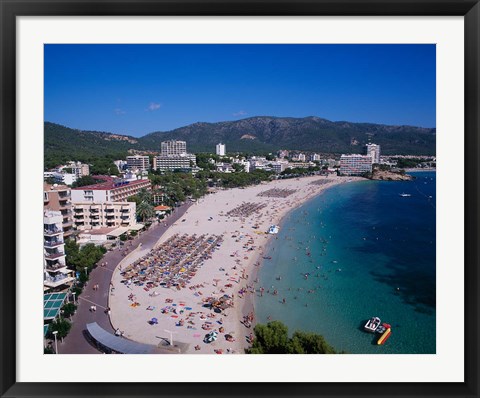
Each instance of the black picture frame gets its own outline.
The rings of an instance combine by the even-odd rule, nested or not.
[[[327,0],[275,1],[261,0],[204,1],[184,0],[106,0],[94,1],[0,0],[1,26],[1,110],[0,114],[1,136],[0,172],[2,191],[1,195],[0,276],[1,289],[0,350],[1,354],[0,377],[0,393],[2,397],[46,396],[77,397],[136,396],[140,397],[161,396],[189,397],[200,396],[259,396],[376,396],[417,397],[424,396],[479,397],[478,365],[479,359],[479,319],[478,224],[479,175],[480,163],[478,135],[480,131],[479,113],[480,109],[479,61],[480,55],[480,5],[477,0],[468,1],[454,0],[422,0],[414,2],[407,0]],[[256,383],[248,386],[242,383],[162,383],[160,387],[157,383],[23,383],[16,382],[16,335],[15,322],[16,278],[15,274],[16,252],[16,164],[16,91],[16,16],[44,16],[54,16],[135,15],[248,16],[257,15],[392,16],[464,16],[465,25],[465,248],[465,381],[461,383]]]

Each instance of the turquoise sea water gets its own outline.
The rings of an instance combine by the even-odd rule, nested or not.
[[[282,222],[280,232],[271,242],[265,254],[273,259],[264,261],[258,275],[259,281],[257,285],[266,288],[262,298],[257,295],[255,303],[258,322],[265,323],[269,320],[280,320],[286,324],[291,332],[296,329],[315,332],[323,335],[336,350],[362,354],[375,353],[435,353],[436,317],[435,313],[436,279],[436,172],[417,172],[415,181],[397,182],[365,181],[348,183],[334,187],[291,212]],[[373,315],[392,325],[392,335],[385,345],[377,347],[374,335],[364,332],[363,325]],[[402,198],[401,193],[412,194]]]

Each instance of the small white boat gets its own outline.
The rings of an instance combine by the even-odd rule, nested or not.
[[[411,197],[411,194],[404,193],[400,193],[402,194],[399,194],[399,196],[404,197]]]
[[[364,330],[368,332],[374,333],[378,327],[381,323],[381,322],[380,318],[376,317],[372,317],[372,318],[368,320],[364,327]]]
[[[279,230],[279,227],[277,225],[274,225],[270,226],[268,230],[268,234],[278,234]]]

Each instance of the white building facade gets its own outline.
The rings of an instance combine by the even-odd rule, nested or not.
[[[377,164],[380,163],[380,145],[374,144],[368,144],[366,145],[367,151],[367,155],[371,157],[373,162]]]
[[[186,141],[170,140],[168,141],[161,142],[161,154],[160,156],[164,157],[169,156],[173,156],[185,154],[187,153],[186,146]]]
[[[132,226],[136,224],[136,202],[108,202],[100,203],[78,202],[73,204],[74,220],[75,225],[78,230],[86,230],[103,228],[122,227]]]
[[[65,290],[72,284],[75,279],[73,275],[73,270],[68,269],[66,265],[64,244],[64,237],[62,225],[63,219],[62,213],[58,211],[45,210],[43,219],[44,229],[44,291],[53,290]]]
[[[134,196],[143,189],[150,191],[151,189],[151,182],[147,179],[140,179],[133,181],[127,181],[122,179],[114,178],[107,176],[100,176],[98,177],[105,181],[98,184],[80,187],[78,188],[72,188],[71,193],[72,203],[87,202],[94,203],[117,202],[126,201],[128,197]]]
[[[187,153],[185,141],[170,140],[161,143],[161,155],[154,157],[153,164],[153,169],[161,171],[176,170],[196,170],[196,155]]]
[[[216,145],[216,155],[223,156],[225,156],[226,152],[226,148],[225,144],[220,143]]]
[[[155,156],[153,163],[153,170],[163,171],[180,169],[185,170],[195,168],[196,164],[196,159],[195,155],[185,153],[181,155],[159,156]]]
[[[127,164],[127,168],[131,170],[148,171],[150,168],[150,163],[149,156],[135,155],[133,156],[127,156],[126,160]]]
[[[353,155],[341,155],[340,162],[340,173],[347,176],[354,175],[361,175],[367,172],[372,172],[372,158],[367,155],[351,154]]]

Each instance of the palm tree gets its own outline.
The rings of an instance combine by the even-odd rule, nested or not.
[[[143,202],[150,204],[152,203],[152,194],[144,188],[142,188],[137,194],[137,196],[139,200],[140,203]]]
[[[144,221],[154,217],[155,213],[154,209],[152,205],[144,201],[143,201],[137,206],[136,211],[137,218],[141,219],[143,223]]]

